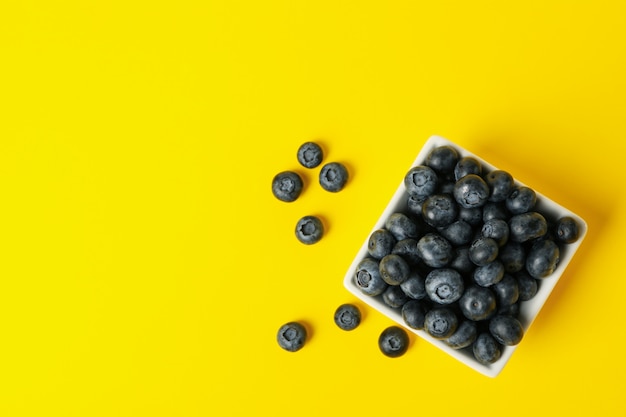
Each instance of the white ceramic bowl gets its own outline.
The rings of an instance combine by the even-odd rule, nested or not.
[[[458,350],[452,349],[443,342],[433,338],[424,331],[416,330],[406,326],[401,315],[401,310],[391,308],[384,303],[381,296],[372,297],[363,293],[356,285],[354,280],[357,266],[361,260],[368,256],[368,234],[347,272],[344,279],[344,285],[349,291],[368,305],[396,322],[400,325],[436,346],[466,365],[487,376],[494,377],[500,373],[517,347],[524,343],[523,339],[517,346],[503,346],[501,358],[489,365],[483,365],[476,360],[469,348]],[[519,319],[526,332],[535,319],[585,237],[587,230],[587,224],[581,217],[551,200],[535,190],[537,197],[537,203],[534,210],[554,218],[565,216],[570,216],[578,222],[580,233],[578,240],[574,243],[561,245],[560,260],[556,269],[550,276],[541,280],[537,294],[530,300],[521,302]],[[432,136],[427,141],[419,153],[412,166],[407,168],[407,172],[413,166],[421,165],[431,150],[437,147],[448,145],[456,149],[461,157],[472,156],[483,164],[483,172],[498,169],[471,152],[439,136]],[[401,178],[400,185],[375,225],[371,229],[370,234],[376,230],[384,228],[386,219],[395,212],[406,212],[408,195],[404,186],[404,178]],[[516,185],[525,185],[516,179]]]

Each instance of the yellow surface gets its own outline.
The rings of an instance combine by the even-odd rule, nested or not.
[[[626,9],[621,1],[431,2],[244,1],[109,2],[4,1],[0,7],[0,282],[0,416],[55,416],[390,415],[389,401],[416,415],[624,415],[624,299],[626,288],[623,270],[626,83]],[[415,336],[406,356],[392,360],[380,354],[375,341],[390,321],[363,305],[364,323],[352,333],[339,330],[331,319],[338,304],[357,301],[342,287],[343,274],[423,143],[433,133],[451,139],[583,216],[589,223],[588,238],[502,374],[494,379],[481,376]],[[347,188],[337,195],[324,192],[315,181],[319,170],[298,168],[295,149],[307,139],[320,141],[329,161],[344,161],[352,174]],[[273,174],[285,169],[297,169],[307,181],[302,197],[290,205],[275,200],[269,190]],[[294,354],[280,350],[274,338],[279,325],[291,320],[303,320],[313,333],[305,348]],[[309,213],[322,216],[328,228],[325,238],[315,246],[302,246],[292,235],[296,219]]]

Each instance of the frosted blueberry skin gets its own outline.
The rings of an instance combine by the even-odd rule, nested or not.
[[[353,330],[358,327],[361,321],[361,314],[359,309],[355,305],[351,304],[341,304],[336,310],[334,316],[334,321],[337,326],[341,329],[347,331]]]
[[[433,227],[444,227],[449,225],[457,218],[458,210],[457,204],[452,196],[448,194],[435,194],[426,199],[422,206],[422,216],[426,223]]]
[[[400,241],[409,238],[416,238],[419,234],[418,224],[409,217],[403,213],[397,212],[391,215],[385,222],[385,227],[394,237],[398,241]]]
[[[517,345],[522,340],[524,333],[523,328],[518,319],[510,315],[496,315],[489,320],[489,331],[497,342],[503,345],[510,346]]]
[[[463,279],[458,271],[450,268],[433,269],[427,276],[425,282],[426,293],[431,300],[438,304],[446,305],[456,302],[462,295],[465,289]]]
[[[459,160],[459,155],[456,149],[450,146],[439,146],[430,151],[425,160],[424,165],[428,166],[438,173],[440,174],[453,176],[454,170]]]
[[[472,350],[475,358],[483,365],[488,365],[493,363],[501,357],[501,346],[490,333],[480,333],[472,346]]]
[[[409,338],[407,332],[399,326],[390,326],[381,333],[379,337],[378,343],[380,351],[386,356],[392,358],[400,357],[408,350],[409,344]]]
[[[372,257],[376,259],[381,259],[391,253],[393,249],[396,244],[396,240],[393,236],[388,230],[383,228],[384,229],[379,229],[372,232],[368,240],[368,254]]]
[[[444,238],[438,234],[432,233],[428,233],[419,240],[417,246],[418,252],[424,264],[433,268],[439,268],[445,266],[451,262],[454,255],[454,251],[452,245]]]
[[[492,290],[493,290],[496,296],[496,303],[500,308],[504,307],[509,306],[517,302],[519,298],[519,290],[518,281],[512,276],[506,273],[503,278],[498,282],[492,286]]]
[[[425,286],[425,280],[416,270],[412,270],[407,280],[400,284],[400,287],[409,298],[419,300],[423,299],[427,296]]]
[[[457,163],[454,169],[454,176],[456,181],[470,174],[474,174],[480,176],[482,173],[482,166],[480,162],[476,159],[472,157],[462,157]]]
[[[567,216],[561,218],[557,220],[556,225],[556,237],[558,241],[569,244],[574,242],[578,240],[580,232],[577,222],[571,217]]]
[[[410,272],[410,268],[408,264],[400,255],[394,254],[389,254],[381,259],[379,265],[379,271],[384,281],[390,285],[399,285],[408,279]]]
[[[395,285],[389,285],[382,294],[382,298],[384,303],[388,306],[395,309],[401,308],[410,299],[399,286]]]
[[[493,170],[486,175],[485,179],[490,191],[489,201],[494,202],[504,202],[513,190],[514,184],[514,179],[508,172],[501,170]]]
[[[458,319],[453,310],[447,307],[438,307],[430,310],[425,316],[424,329],[433,338],[441,340],[450,337],[456,330],[458,326]]]
[[[470,246],[469,251],[469,258],[476,266],[484,266],[494,261],[497,257],[499,252],[499,248],[497,243],[494,239],[481,236],[474,240]]]
[[[343,164],[336,162],[332,162],[324,165],[319,174],[319,182],[323,189],[330,192],[339,192],[344,188],[348,180],[348,172],[346,168]]]
[[[413,329],[420,330],[424,328],[425,317],[430,308],[428,304],[425,300],[409,300],[403,305],[402,310],[402,316],[405,324]]]
[[[317,143],[313,142],[304,142],[299,148],[297,152],[297,159],[300,164],[304,167],[309,169],[314,168],[320,165],[323,159],[323,152],[321,147]]]
[[[511,241],[523,243],[542,236],[546,234],[548,230],[548,225],[544,216],[537,212],[528,212],[512,216],[509,221],[510,237]]]
[[[361,260],[357,266],[354,279],[356,285],[365,295],[376,296],[382,294],[386,289],[388,285],[381,276],[379,270],[379,263],[377,260],[368,257]]]
[[[491,289],[482,287],[473,284],[472,286],[468,287],[459,301],[459,306],[462,313],[467,319],[474,321],[478,321],[486,319],[493,315],[496,310],[496,297],[494,293]]]
[[[419,198],[425,198],[433,194],[437,188],[439,179],[434,170],[429,167],[423,165],[419,165],[410,169],[405,176],[404,181],[405,188],[408,194]]]
[[[528,187],[523,186],[519,186],[514,188],[510,195],[509,195],[505,201],[505,205],[509,212],[513,214],[521,214],[532,210],[535,206],[537,199],[535,191]]]
[[[307,334],[305,327],[301,324],[297,322],[289,322],[280,327],[277,334],[277,341],[280,347],[289,352],[295,352],[301,349],[305,345]]]
[[[533,244],[526,258],[526,271],[534,278],[538,279],[545,278],[552,274],[556,268],[560,259],[560,251],[558,246],[553,240],[540,240]]]
[[[284,202],[294,202],[300,195],[303,188],[303,182],[300,176],[296,172],[290,171],[284,171],[275,175],[272,181],[272,194],[278,199]]]
[[[463,320],[456,330],[449,338],[443,340],[445,344],[454,349],[461,349],[469,346],[476,340],[478,331],[476,323],[472,321],[468,320]]]
[[[295,232],[296,236],[299,241],[304,244],[309,245],[316,243],[322,238],[324,232],[324,228],[322,223],[320,219],[314,216],[305,216],[297,222]]]
[[[489,188],[485,181],[479,176],[474,174],[470,174],[463,177],[456,182],[453,192],[454,198],[461,207],[470,208],[481,207],[486,204],[489,198],[490,192]]]

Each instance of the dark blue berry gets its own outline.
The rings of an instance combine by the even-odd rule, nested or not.
[[[455,149],[449,146],[440,146],[430,151],[425,160],[424,165],[428,166],[440,174],[452,174],[459,159],[459,154]]]
[[[554,242],[550,240],[542,240],[533,244],[526,257],[526,270],[532,277],[537,279],[544,278],[552,274],[556,268],[560,259],[560,251],[558,245]]]
[[[454,349],[462,349],[471,345],[476,340],[478,332],[476,322],[468,320],[463,320],[458,326],[456,331],[452,335],[443,341],[449,346]]]
[[[512,191],[514,186],[514,181],[512,176],[508,172],[500,170],[493,170],[485,176],[485,181],[489,187],[490,191],[489,201],[494,202],[501,202],[505,201]]]
[[[489,195],[489,188],[485,181],[479,176],[475,174],[470,174],[463,177],[456,182],[453,194],[456,201],[461,207],[470,208],[481,207],[488,201]]]
[[[473,226],[477,226],[483,223],[483,211],[481,207],[468,208],[460,206],[458,215],[459,219],[464,221]]]
[[[400,255],[410,266],[415,266],[419,264],[421,260],[417,248],[417,240],[411,238],[407,238],[400,241],[395,244],[392,250],[392,254]]]
[[[346,168],[343,164],[336,162],[332,162],[324,165],[319,174],[319,182],[323,189],[330,192],[339,192],[344,188],[348,180],[348,172]]]
[[[459,301],[459,306],[462,313],[466,318],[475,321],[483,320],[494,314],[496,310],[496,299],[495,295],[491,289],[482,287],[475,285],[473,285],[468,287]]]
[[[429,298],[436,303],[444,305],[453,303],[461,297],[464,291],[464,283],[460,273],[453,269],[449,268],[433,269],[427,276],[425,280],[425,286],[426,292]]]
[[[424,263],[429,266],[435,268],[439,268],[447,265],[452,259],[454,254],[452,245],[444,238],[438,234],[428,233],[419,240],[417,246],[418,251]]]
[[[496,315],[490,319],[489,326],[489,331],[496,341],[501,344],[508,346],[517,345],[522,340],[524,333],[523,327],[522,326],[518,319],[510,315]]]
[[[469,249],[469,258],[476,266],[484,266],[494,261],[497,257],[499,252],[499,248],[497,243],[494,239],[485,237],[479,237],[473,241]]]
[[[381,259],[379,266],[379,271],[384,281],[390,285],[398,285],[408,279],[410,272],[410,268],[407,262],[399,255],[393,254],[389,254]]]
[[[324,230],[323,225],[320,219],[314,216],[305,216],[298,221],[295,229],[295,233],[298,240],[303,243],[309,245],[316,243],[322,238]]]
[[[491,334],[487,333],[480,333],[472,346],[473,354],[477,361],[484,365],[488,365],[497,361],[501,356],[501,345],[495,340]]]
[[[456,219],[458,212],[457,204],[452,196],[447,194],[436,194],[427,198],[422,207],[422,215],[426,223],[433,227],[444,227],[452,223]]]
[[[474,230],[472,226],[468,223],[462,220],[458,220],[444,227],[438,229],[439,233],[450,242],[453,246],[460,246],[469,244],[472,240],[474,236]]]
[[[323,156],[323,152],[321,148],[317,143],[311,142],[306,142],[300,146],[297,153],[297,158],[299,163],[303,166],[307,168],[314,168],[318,166],[322,162]]]
[[[436,339],[445,339],[451,336],[456,330],[458,326],[458,319],[453,310],[447,307],[439,307],[432,309],[426,313],[424,324],[424,330],[431,336]]]
[[[407,280],[400,284],[400,287],[409,298],[416,299],[422,299],[426,297],[425,283],[425,279],[416,271],[412,270]]]
[[[421,165],[410,169],[405,176],[404,183],[407,193],[419,197],[427,197],[433,194],[437,188],[438,182],[437,174],[429,167]]]
[[[349,331],[355,329],[360,324],[361,320],[361,314],[359,309],[355,305],[351,304],[341,304],[336,310],[334,316],[334,321],[337,326],[343,330]]]
[[[403,213],[397,212],[390,215],[387,219],[385,223],[385,227],[394,237],[398,241],[408,238],[416,238],[419,233],[417,224],[413,220]]]
[[[379,271],[379,262],[371,258],[364,258],[357,266],[355,274],[355,284],[364,294],[372,296],[378,295],[384,292],[388,285],[382,278]]]
[[[424,328],[425,317],[427,312],[429,311],[429,307],[427,303],[423,300],[417,300],[413,299],[406,302],[402,307],[402,316],[404,321],[406,325],[414,329],[420,330]]]
[[[399,326],[390,326],[381,333],[378,340],[378,345],[381,352],[388,357],[395,358],[403,355],[408,350],[409,344],[409,338],[407,332]]]
[[[513,241],[522,243],[545,235],[548,229],[547,221],[539,212],[528,212],[512,216],[509,222],[510,238]]]
[[[272,194],[278,199],[285,202],[292,202],[296,200],[301,193],[303,186],[303,182],[300,176],[296,172],[290,171],[285,171],[275,175],[272,181]]]
[[[499,307],[503,307],[511,305],[517,302],[519,298],[519,292],[518,281],[512,276],[506,273],[503,278],[492,286],[493,291],[496,296],[496,302]]]
[[[507,222],[503,220],[499,219],[492,219],[484,222],[481,232],[482,236],[485,237],[494,239],[497,242],[498,246],[502,246],[508,241],[509,235],[509,227]]]
[[[526,254],[524,247],[521,243],[517,242],[509,241],[504,246],[499,249],[499,253],[498,257],[503,264],[505,269],[505,272],[510,273],[517,272],[523,269],[525,264]]]
[[[482,173],[482,166],[480,162],[476,159],[472,157],[462,157],[458,162],[454,170],[455,180],[457,181],[462,178],[470,174],[474,174],[480,176]]]
[[[469,259],[469,247],[465,246],[455,248],[454,255],[452,260],[449,266],[460,272],[460,273],[468,275],[476,268],[475,264]]]
[[[519,186],[514,188],[510,195],[509,195],[505,201],[506,208],[513,214],[520,214],[531,211],[535,206],[537,197],[535,191],[528,187],[523,186]]]
[[[579,227],[576,221],[571,217],[567,216],[561,218],[557,220],[556,225],[556,238],[561,242],[570,244],[578,240],[580,232]]]
[[[527,301],[531,299],[537,294],[539,282],[536,279],[532,277],[525,271],[520,271],[514,275],[518,283],[519,297],[519,301]]]
[[[382,294],[383,302],[387,305],[392,308],[401,308],[406,302],[410,300],[408,296],[403,291],[400,286],[396,285],[389,285]]]
[[[428,197],[428,196],[409,195],[407,202],[407,208],[410,213],[421,218],[422,214],[422,210],[423,204]]]
[[[307,334],[305,327],[301,324],[297,322],[289,322],[280,327],[277,334],[277,341],[280,347],[290,352],[295,352],[301,349],[305,345]]]
[[[396,243],[396,240],[390,232],[386,229],[378,229],[373,232],[370,236],[368,242],[368,252],[370,256],[376,259],[381,259],[385,256],[391,253],[392,250]]]
[[[504,276],[504,265],[497,259],[485,265],[479,266],[474,270],[473,275],[474,282],[483,287],[488,287],[495,284],[501,280]]]
[[[483,222],[485,222],[496,219],[504,220],[508,220],[510,218],[510,214],[507,210],[505,205],[501,202],[495,203],[497,202],[488,202],[483,206],[482,215]]]

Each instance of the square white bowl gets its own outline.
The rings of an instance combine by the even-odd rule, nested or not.
[[[466,365],[487,376],[494,377],[500,373],[517,347],[523,343],[523,339],[517,346],[503,346],[500,359],[489,365],[484,365],[478,362],[468,348],[459,350],[452,349],[442,341],[435,339],[422,330],[416,330],[409,327],[404,323],[400,309],[393,309],[384,303],[381,296],[373,297],[363,293],[355,283],[354,279],[357,267],[360,261],[368,256],[368,235],[350,266],[344,278],[344,286],[353,294],[365,303],[405,328],[431,343]],[[587,232],[587,224],[582,218],[571,211],[553,201],[535,190],[537,197],[537,203],[534,210],[553,218],[569,216],[577,221],[580,233],[577,241],[573,243],[560,245],[560,259],[556,269],[549,277],[542,278],[537,293],[531,300],[520,302],[519,319],[526,333],[551,293],[582,242]],[[458,151],[460,157],[472,156],[482,163],[484,172],[498,169],[481,158],[458,145],[444,138],[437,136],[432,136],[427,141],[417,156],[411,167],[407,167],[407,171],[414,166],[422,165],[430,151],[437,147],[449,145]],[[370,234],[379,229],[384,228],[386,219],[396,212],[407,212],[407,206],[408,194],[405,189],[403,177],[400,185],[380,217],[371,230]],[[514,178],[516,185],[526,185]]]

